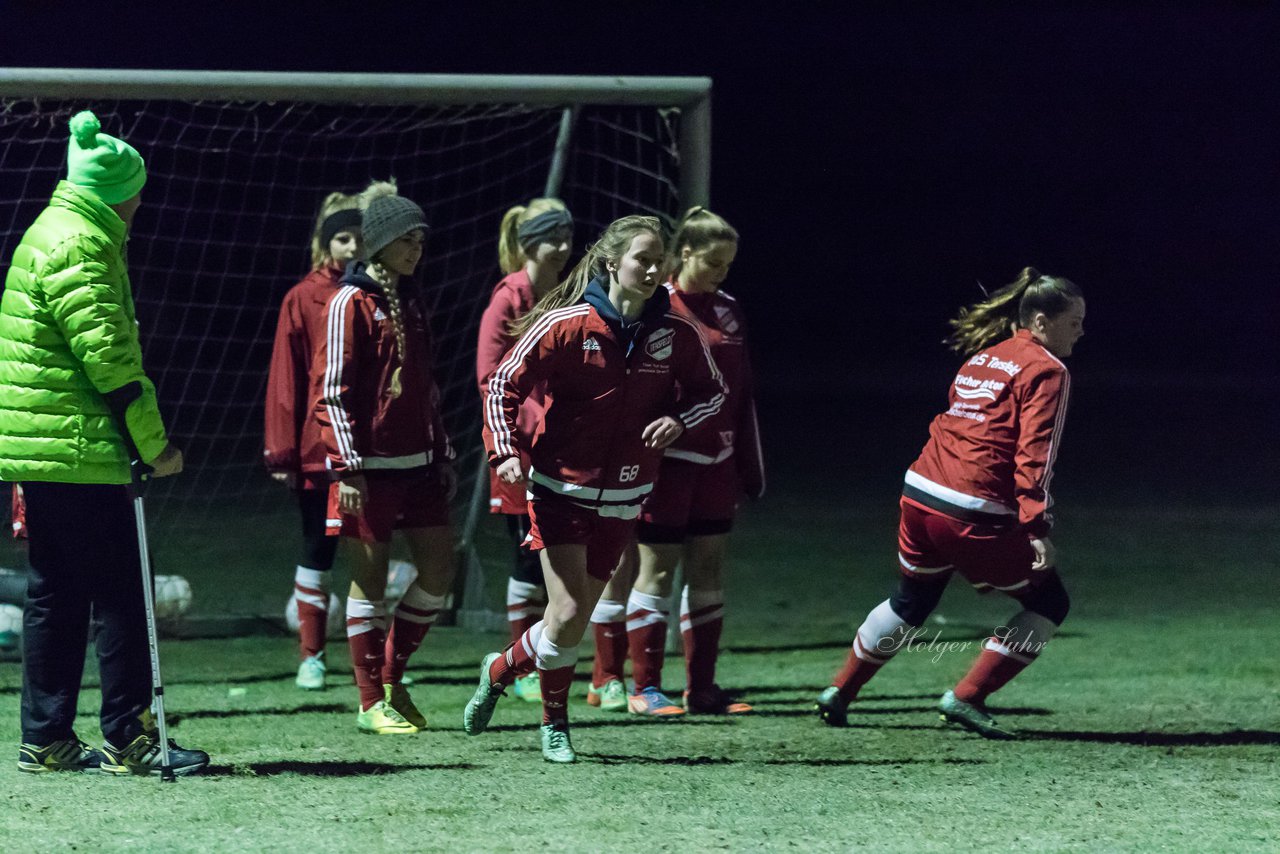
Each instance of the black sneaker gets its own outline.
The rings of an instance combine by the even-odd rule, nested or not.
[[[101,767],[101,772],[119,775],[160,775],[162,771],[162,760],[159,738],[154,732],[144,732],[136,737],[126,746],[118,748],[107,742],[103,744]],[[197,773],[209,765],[210,757],[204,751],[183,749],[176,744],[173,739],[169,739],[169,755],[172,771],[178,777]]]
[[[103,759],[103,754],[81,741],[75,735],[44,746],[22,743],[19,749],[18,767],[20,771],[31,773],[42,773],[58,771],[82,772],[87,771],[98,771]]]
[[[830,686],[822,691],[814,703],[814,708],[822,722],[830,726],[839,728],[848,726],[847,703],[840,697],[838,689],[834,686]]]

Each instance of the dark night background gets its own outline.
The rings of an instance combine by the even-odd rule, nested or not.
[[[302,14],[233,2],[208,12],[131,4],[128,20],[77,19],[74,4],[27,2],[10,6],[7,42],[0,65],[515,74],[706,75],[714,79],[712,207],[737,225],[744,238],[728,287],[747,304],[763,384],[771,454],[817,465],[848,457],[856,475],[870,445],[900,472],[918,448],[957,361],[938,344],[955,309],[1030,265],[1075,279],[1089,298],[1087,333],[1071,363],[1077,382],[1063,465],[1123,466],[1156,489],[1189,497],[1202,488],[1228,498],[1276,481],[1277,347],[1280,125],[1280,14],[1264,4],[1014,6],[871,8],[848,4],[452,4],[424,11],[411,4],[355,4]],[[815,425],[829,440],[811,441]]]

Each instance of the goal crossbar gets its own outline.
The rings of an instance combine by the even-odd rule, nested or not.
[[[709,98],[712,81],[708,77],[464,75],[430,74],[80,69],[37,68],[0,68],[0,97],[204,99],[249,100],[318,100],[353,103],[417,103],[446,105],[476,103],[521,103],[534,104],[593,103],[666,106],[694,106]]]

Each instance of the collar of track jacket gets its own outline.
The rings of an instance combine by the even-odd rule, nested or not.
[[[667,290],[663,287],[658,287],[646,303],[637,320],[628,325],[608,298],[608,279],[603,276],[598,276],[589,283],[582,299],[593,307],[604,320],[620,343],[624,345],[627,357],[629,357],[638,334],[645,324],[656,322],[662,318],[670,307],[670,300]]]

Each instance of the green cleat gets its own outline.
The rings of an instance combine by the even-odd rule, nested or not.
[[[543,758],[548,762],[560,764],[570,764],[577,762],[577,757],[570,740],[568,720],[562,720],[540,725]]]
[[[513,694],[519,699],[532,703],[541,703],[542,699],[540,687],[540,677],[536,670],[525,676],[516,678],[513,683]]]
[[[406,688],[403,684],[384,684],[385,702],[411,724],[420,730],[424,730],[428,727],[425,717],[415,705]]]
[[[57,741],[45,746],[24,743],[20,745],[18,767],[20,771],[31,773],[42,773],[60,771],[80,772],[87,771],[99,771],[103,755],[73,735],[71,737]]]
[[[599,688],[592,686],[588,687],[587,701],[589,705],[599,708],[603,711],[626,711],[628,707],[627,693],[624,684],[620,681],[615,679],[607,682]]]
[[[479,683],[471,699],[467,704],[464,713],[463,730],[469,735],[475,736],[484,732],[491,718],[498,699],[505,694],[504,686],[492,682],[489,675],[490,666],[502,653],[490,653],[483,659],[480,670]]]
[[[948,690],[942,697],[939,704],[940,716],[942,721],[956,724],[990,739],[1001,740],[1010,740],[1018,738],[1015,732],[1000,725],[981,707],[956,698],[953,691]]]
[[[323,659],[324,652],[322,652],[314,656],[309,656],[300,663],[295,681],[296,686],[301,689],[315,691],[324,690],[326,686],[326,666]]]
[[[382,735],[411,734],[419,732],[419,728],[407,720],[387,702],[383,700],[376,703],[367,710],[359,710],[357,716],[357,729],[363,733]]]
[[[814,708],[822,722],[833,727],[844,727],[848,725],[847,704],[840,696],[837,688],[832,686],[823,690],[817,698],[814,704]]]

